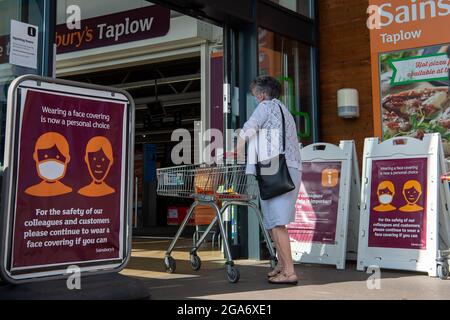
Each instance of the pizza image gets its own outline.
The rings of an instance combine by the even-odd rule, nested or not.
[[[450,154],[450,96],[448,87],[432,87],[430,88],[414,89],[392,94],[388,94],[382,101],[383,140],[400,136],[409,136],[421,139],[425,133],[439,132],[443,139],[443,143],[446,154]]]

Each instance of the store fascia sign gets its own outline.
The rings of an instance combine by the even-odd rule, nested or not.
[[[400,5],[395,8],[391,2],[383,3],[379,5],[371,5],[368,10],[370,15],[368,21],[368,25],[370,29],[376,28],[377,29],[391,25],[393,23],[397,23],[401,24],[419,20],[424,20],[437,17],[450,15],[450,4],[448,0],[428,1],[424,1],[410,0],[410,5]]]
[[[107,15],[86,19],[81,21],[79,29],[69,29],[66,23],[56,26],[56,42],[58,54],[113,45],[135,41],[159,37],[166,35],[169,31],[170,27],[170,9],[155,5],[145,7]]]
[[[372,49],[383,45],[387,46],[400,44],[410,48],[409,43],[419,40],[433,43],[435,39],[439,38],[443,32],[436,32],[430,24],[437,26],[444,21],[446,17],[450,15],[450,2],[447,0],[398,0],[390,2],[371,0],[367,12],[369,16],[367,20],[367,26],[373,35],[377,35],[377,37],[372,39]]]

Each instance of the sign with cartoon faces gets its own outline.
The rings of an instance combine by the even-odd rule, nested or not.
[[[303,162],[302,181],[295,208],[296,212],[296,217],[295,222],[289,224],[288,230],[291,241],[310,242],[325,244],[335,244],[337,222],[338,216],[338,208],[339,202],[341,162]]]
[[[129,254],[128,232],[129,180],[130,163],[129,156],[130,137],[129,124],[130,114],[129,99],[123,94],[112,95],[108,92],[78,87],[41,82],[25,81],[27,86],[17,85],[20,94],[17,110],[20,118],[15,129],[17,134],[14,159],[7,150],[9,174],[12,195],[6,198],[13,199],[7,210],[9,225],[4,246],[10,248],[4,255],[11,255],[5,259],[2,271],[7,279],[24,279],[38,273],[48,276],[64,273],[64,266],[77,265],[83,270],[96,271],[98,266],[102,269],[111,270],[121,266]],[[48,80],[59,82],[66,82],[59,80]]]
[[[372,181],[371,208],[369,226],[369,247],[384,247],[414,249],[426,249],[426,206],[427,158],[411,158],[409,159],[375,160],[372,165]]]

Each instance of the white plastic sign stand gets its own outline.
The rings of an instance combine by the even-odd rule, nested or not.
[[[439,243],[444,247],[448,248],[449,236],[448,208],[445,204],[449,198],[448,182],[440,182],[440,177],[445,168],[440,135],[436,134],[426,134],[422,140],[408,137],[395,138],[380,143],[378,138],[366,138],[364,148],[363,173],[361,196],[360,228],[357,269],[362,271],[369,266],[376,266],[382,268],[426,272],[431,276],[437,276],[439,249]],[[439,222],[441,222],[441,230],[442,236],[439,235]]]
[[[296,206],[296,220],[288,226],[293,260],[298,263],[312,263],[336,265],[338,269],[345,269],[348,228],[349,217],[357,219],[358,214],[349,214],[351,194],[359,194],[359,190],[351,190],[358,187],[358,182],[353,182],[353,176],[358,170],[355,149],[353,141],[342,141],[339,147],[332,144],[322,143],[313,144],[301,149],[302,160],[303,164],[302,181]],[[353,240],[352,245],[356,246]],[[356,181],[360,178],[356,177]]]
[[[348,224],[347,247],[347,254],[346,259],[349,260],[356,261],[357,259],[358,242],[359,228],[360,218],[359,220],[360,210],[361,180],[357,155],[355,146],[353,141],[349,141],[345,140],[340,143],[340,149],[345,150],[346,146],[351,143],[353,145],[352,148],[352,172],[351,177],[350,198],[349,211]]]

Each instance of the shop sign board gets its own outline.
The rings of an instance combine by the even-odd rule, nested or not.
[[[444,247],[448,247],[448,241],[439,242],[445,238],[445,234],[441,234],[439,225],[448,226],[448,183],[439,181],[445,167],[440,134],[425,134],[423,140],[407,137],[390,139],[380,143],[378,138],[367,138],[364,147],[363,178],[361,195],[360,229],[358,255],[358,271],[374,265],[383,268],[417,271],[426,272],[431,276],[437,276],[437,265],[438,251]]]
[[[400,136],[409,136],[421,139],[425,133],[440,133],[445,155],[450,157],[450,114],[449,73],[450,34],[445,26],[450,26],[450,2],[440,0],[420,0],[416,1],[406,0],[391,1],[379,0],[370,0],[368,24],[370,30],[374,121],[375,135],[384,140]]]
[[[294,262],[309,263],[335,264],[338,269],[345,269],[349,217],[354,215],[349,213],[352,189],[359,186],[352,181],[357,164],[355,160],[354,141],[342,141],[340,147],[331,144],[323,143],[312,144],[302,149],[302,160],[303,164],[302,181],[296,205],[296,220],[287,227],[291,241],[292,254]],[[360,194],[358,190],[352,194]],[[360,177],[354,177],[357,181]]]
[[[133,163],[132,117],[132,100],[127,93],[113,89],[35,76],[22,76],[12,83],[8,94],[7,129],[3,191],[5,202],[3,209],[1,272],[4,279],[17,282],[63,275],[68,266],[77,265],[82,271],[112,271],[121,269],[129,258],[130,244],[130,212],[132,204],[132,175]]]
[[[164,36],[169,32],[170,26],[170,10],[164,7],[157,5],[151,5],[122,12],[81,20],[81,29],[69,29],[66,24],[61,24],[56,26],[56,36],[55,40],[58,54],[119,44],[129,42]]]

